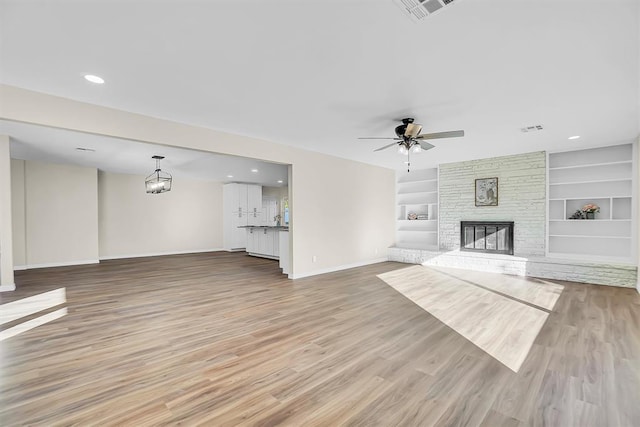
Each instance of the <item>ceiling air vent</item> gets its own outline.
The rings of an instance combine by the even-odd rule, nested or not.
[[[453,4],[455,0],[393,0],[393,2],[405,12],[414,22],[418,22],[431,15],[443,9],[447,6]]]
[[[529,126],[522,128],[521,127],[521,131],[526,133],[528,132],[532,132],[539,131],[543,130],[543,125],[531,125],[533,126]]]

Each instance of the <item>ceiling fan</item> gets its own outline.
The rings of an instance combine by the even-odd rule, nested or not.
[[[394,140],[395,142],[379,148],[373,151],[381,151],[396,145],[400,154],[407,154],[408,173],[410,168],[410,152],[419,153],[424,150],[428,150],[436,147],[425,140],[458,137],[464,137],[464,130],[449,131],[425,134],[420,134],[423,125],[418,124],[414,124],[414,118],[406,118],[401,120],[403,124],[395,127],[396,138],[380,137],[361,137],[357,139],[383,139]]]

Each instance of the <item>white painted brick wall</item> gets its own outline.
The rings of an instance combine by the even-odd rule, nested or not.
[[[526,154],[440,165],[439,184],[439,211],[440,251],[432,251],[396,248],[390,248],[388,256],[390,261],[465,269],[614,286],[633,287],[638,283],[636,266],[617,264],[589,262],[545,257],[546,213],[546,156],[543,151]],[[460,221],[495,220],[514,221],[514,256],[459,251]],[[475,178],[499,177],[499,205],[495,207],[476,207],[474,202],[475,192]]]
[[[546,156],[544,152],[534,152],[526,154],[445,164],[440,165],[439,182],[440,250],[458,250],[460,241],[460,221],[487,220],[514,221],[514,256],[545,256],[546,210]],[[498,207],[475,207],[475,179],[498,177]]]

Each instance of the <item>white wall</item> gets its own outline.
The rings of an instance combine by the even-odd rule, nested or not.
[[[19,245],[24,241],[25,265],[14,264],[17,268],[80,264],[98,262],[98,223],[97,170],[94,168],[26,161],[24,165],[24,195],[15,194],[14,200],[24,199],[24,223],[19,219],[13,223],[13,228]],[[16,168],[15,177],[19,180],[20,168]],[[20,248],[15,246],[14,251],[20,253]],[[13,188],[19,189],[20,183]]]
[[[196,252],[216,250],[222,247],[222,183],[193,180],[175,177],[171,192],[159,194],[146,194],[144,187],[144,176],[99,172],[98,179],[99,209],[99,237],[100,259],[186,252]]]
[[[11,173],[10,144],[9,136],[0,135],[0,291],[11,291],[15,289],[13,269],[12,228]]]
[[[390,170],[386,173],[380,173],[380,168],[365,167],[347,160],[322,156],[305,166],[305,173],[297,173],[298,166],[293,165],[293,187],[294,201],[292,215],[292,223],[295,231],[304,230],[304,238],[295,237],[294,245],[296,266],[306,272],[324,271],[326,265],[347,265],[353,261],[354,255],[367,259],[386,258],[387,249],[395,240],[395,172]]]
[[[640,136],[635,145],[635,152],[636,156],[635,169],[636,174],[635,187],[635,192],[634,196],[636,199],[636,209],[635,216],[637,219],[640,215]],[[637,266],[640,271],[640,228],[636,222],[635,228],[637,247]],[[640,293],[640,274],[637,274],[637,281],[636,288]]]
[[[13,240],[13,261],[15,266],[23,266],[27,265],[26,250],[26,225],[25,176],[25,160],[11,159],[11,175],[12,197],[12,218]]]
[[[292,273],[294,277],[371,262],[384,255],[387,248],[393,244],[395,236],[395,215],[394,211],[395,191],[395,172],[391,170],[308,151],[266,141],[163,120],[93,105],[0,84],[0,118],[20,121],[149,142],[248,157],[292,165],[290,185],[292,214],[291,237],[293,256]],[[314,255],[317,261],[311,262]]]
[[[460,245],[460,221],[487,220],[514,221],[514,256],[545,256],[546,192],[546,159],[544,151],[525,154],[446,164],[440,165],[439,185],[440,245],[441,249],[450,250],[458,249]],[[475,207],[475,179],[498,177],[498,206]]]

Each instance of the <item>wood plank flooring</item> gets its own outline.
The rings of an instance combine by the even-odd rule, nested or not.
[[[429,267],[417,265],[381,274],[378,277],[432,315],[515,372],[518,372],[539,332],[547,319],[548,313],[534,304],[525,301],[540,301],[549,309],[553,308],[563,288],[557,284],[533,279],[505,276],[499,274]],[[510,279],[515,283],[510,285]]]
[[[211,253],[110,261],[95,265],[16,272],[17,291],[0,295],[1,305],[64,287],[67,302],[1,325],[3,331],[66,307],[67,315],[0,342],[0,425],[133,425],[157,425],[426,426],[436,425],[503,426],[640,426],[640,298],[636,290],[561,282],[563,290],[517,374],[376,277],[408,266],[390,262],[292,281],[280,276],[276,261],[253,258],[240,253]]]

